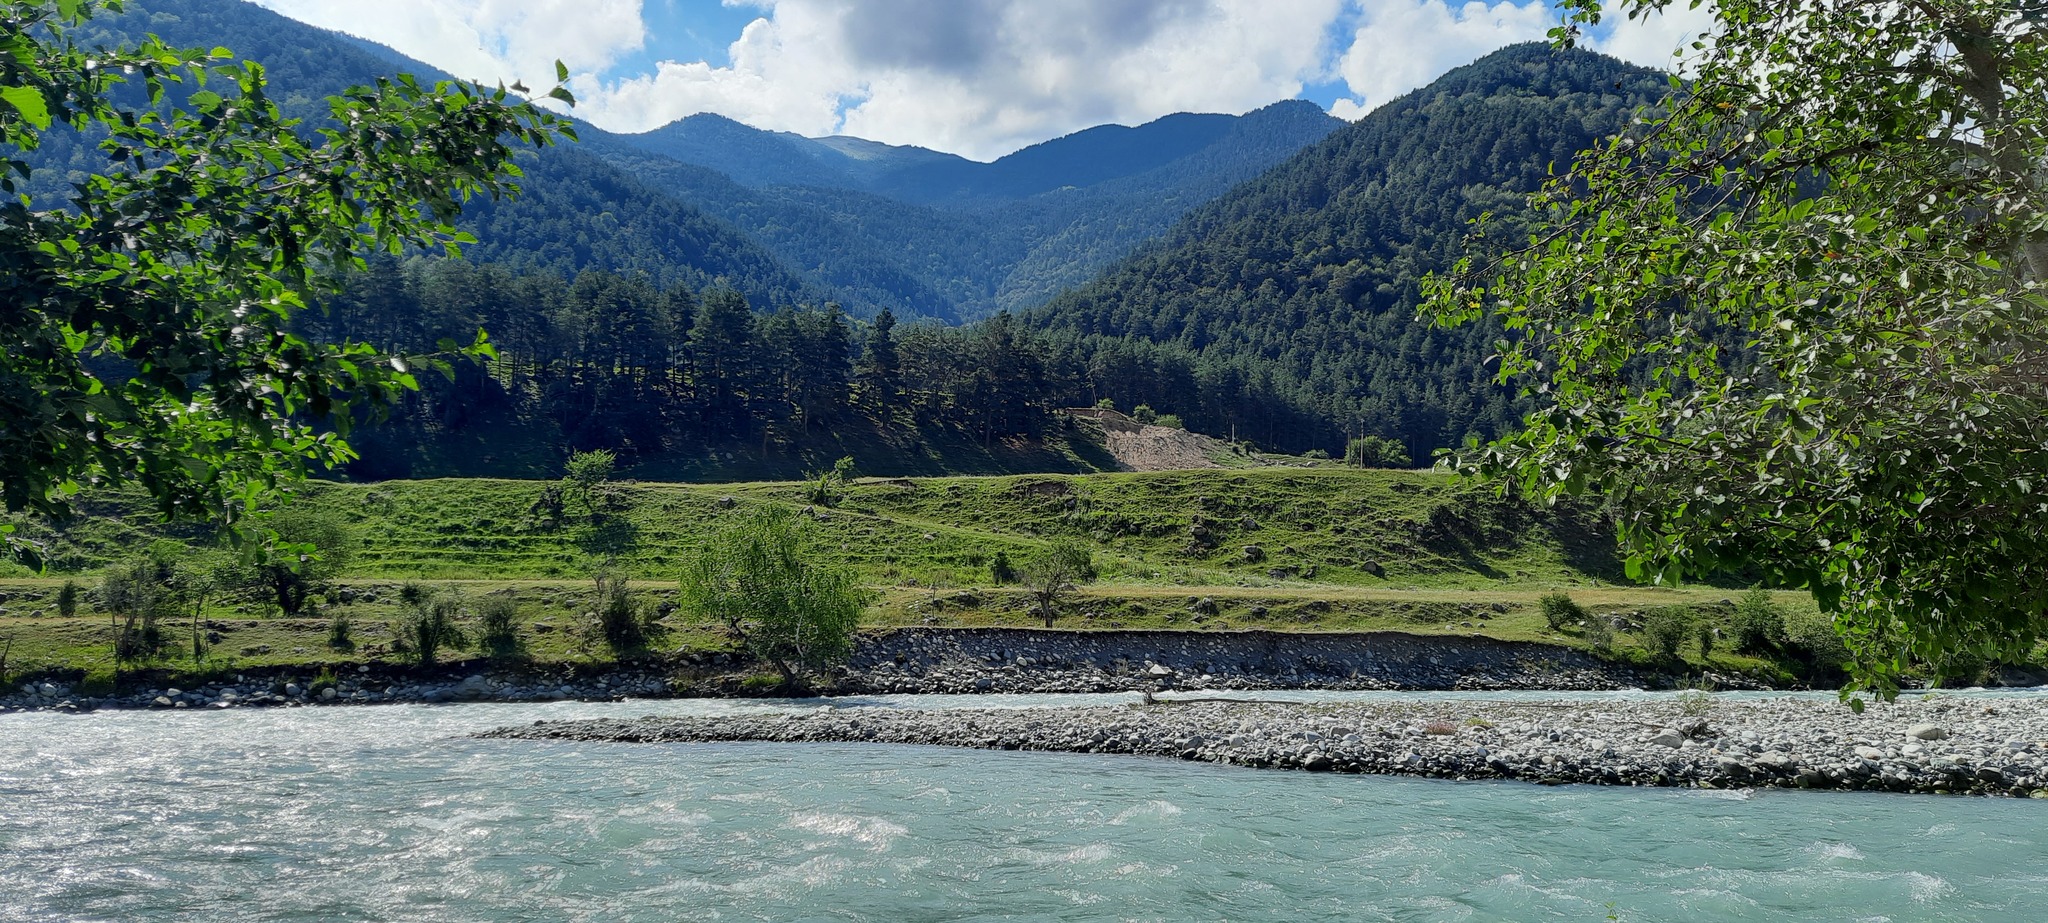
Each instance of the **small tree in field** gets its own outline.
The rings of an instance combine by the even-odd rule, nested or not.
[[[616,498],[612,480],[618,462],[614,453],[602,449],[572,453],[565,465],[565,474],[558,486],[564,501],[580,506],[593,523],[602,520],[613,508]]]
[[[323,590],[351,564],[355,539],[345,522],[329,513],[302,507],[290,507],[275,513],[267,524],[270,534],[257,561],[240,572],[237,582],[270,596],[285,617],[299,616],[311,596]]]
[[[1412,460],[1405,448],[1399,441],[1379,436],[1363,436],[1351,440],[1347,443],[1345,461],[1347,465],[1363,468],[1404,468],[1412,465]]]
[[[870,597],[849,571],[804,558],[804,521],[784,509],[770,508],[746,514],[705,543],[683,568],[680,596],[683,610],[698,620],[725,628],[735,641],[780,672],[786,685],[797,686],[806,674],[822,671],[851,654],[853,634]]]
[[[439,650],[444,646],[459,648],[468,643],[468,637],[456,622],[463,602],[459,596],[448,594],[431,594],[410,605],[402,623],[402,638],[422,667],[432,667],[437,663]]]
[[[1047,628],[1052,628],[1064,597],[1075,589],[1077,584],[1092,579],[1094,575],[1092,555],[1087,547],[1071,539],[1060,539],[1053,542],[1045,553],[1024,568],[1024,581]]]

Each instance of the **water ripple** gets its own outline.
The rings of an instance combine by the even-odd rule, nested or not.
[[[2048,804],[2032,802],[1787,792],[1727,793],[1578,788],[1272,773],[1143,758],[842,745],[628,746],[467,740],[462,733],[541,718],[629,716],[667,709],[757,707],[644,702],[613,706],[572,703],[74,716],[0,715],[0,921],[513,921],[1364,920],[1784,920],[2039,921],[2048,912]]]

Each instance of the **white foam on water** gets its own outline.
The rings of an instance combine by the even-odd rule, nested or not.
[[[799,812],[791,817],[790,826],[813,833],[853,840],[877,850],[887,849],[895,840],[909,833],[908,828],[883,818],[815,812]]]
[[[1184,812],[1182,808],[1168,801],[1162,800],[1152,800],[1140,805],[1125,809],[1113,817],[1108,823],[1113,826],[1124,826],[1136,821],[1145,821],[1162,820],[1180,815]]]
[[[1917,871],[1906,871],[1901,876],[1908,886],[1911,899],[1921,904],[1932,903],[1946,897],[1955,891],[1954,887],[1941,877]]]
[[[1107,843],[1091,843],[1064,850],[1043,850],[1020,847],[1003,852],[1003,857],[1036,867],[1068,866],[1103,863],[1114,857],[1116,851]]]
[[[1826,860],[1861,861],[1866,858],[1864,853],[1851,844],[1835,842],[1816,843],[1807,850],[1818,858]]]

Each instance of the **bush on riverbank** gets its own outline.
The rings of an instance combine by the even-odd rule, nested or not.
[[[412,605],[402,625],[402,639],[420,666],[432,668],[436,663],[441,647],[459,648],[467,644],[467,636],[455,621],[462,605],[460,598],[454,594],[445,592],[425,595]]]
[[[1743,653],[1756,654],[1768,653],[1786,642],[1786,623],[1784,614],[1773,601],[1771,593],[1759,587],[1749,590],[1737,603],[1733,621],[1737,639],[1737,649]]]
[[[1562,631],[1565,627],[1579,624],[1587,620],[1589,614],[1566,593],[1554,592],[1545,595],[1539,599],[1539,608],[1547,626],[1553,631]]]
[[[846,570],[821,563],[805,553],[807,529],[800,519],[785,510],[766,507],[729,524],[697,551],[682,571],[681,609],[700,621],[723,628],[736,643],[776,669],[790,688],[799,685],[804,677],[844,661],[852,649],[853,634],[872,595]]]
[[[1692,620],[1683,612],[1671,607],[1661,607],[1649,613],[1643,624],[1643,636],[1653,653],[1668,661],[1678,659],[1679,651],[1694,630]]]

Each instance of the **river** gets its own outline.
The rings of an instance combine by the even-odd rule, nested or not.
[[[680,701],[0,715],[0,921],[855,921],[1754,920],[2038,921],[2048,917],[2048,801],[1781,791],[1759,793],[1572,787],[1270,772],[1145,758],[852,745],[609,745],[465,740],[466,733],[533,720],[821,706],[814,704]],[[879,700],[870,707],[1069,704],[1066,699],[910,699]]]

